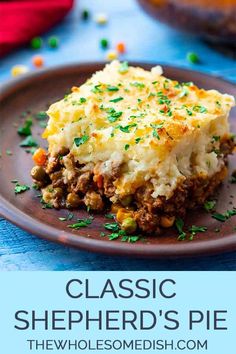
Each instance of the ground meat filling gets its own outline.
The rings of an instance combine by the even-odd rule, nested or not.
[[[227,174],[227,170],[226,163],[222,164],[222,169],[210,178],[198,177],[186,179],[183,183],[176,188],[172,196],[167,200],[163,195],[153,199],[153,187],[151,183],[147,182],[145,186],[138,188],[133,195],[129,195],[117,201],[114,205],[115,189],[114,183],[122,172],[122,164],[117,162],[111,169],[110,173],[101,173],[101,163],[94,166],[80,165],[68,150],[63,148],[56,156],[49,156],[45,166],[34,166],[31,172],[32,177],[37,186],[41,189],[44,202],[49,203],[56,208],[79,208],[85,206],[88,210],[99,211],[112,209],[117,215],[117,220],[123,229],[126,227],[129,231],[134,232],[138,229],[144,233],[151,234],[159,234],[162,228],[171,227],[174,223],[176,217],[184,217],[188,209],[191,209],[203,204],[214,192],[217,187],[225,178]],[[219,159],[227,161],[226,156],[234,151],[235,145],[233,139],[229,139],[221,141]],[[111,206],[110,197],[113,202]]]

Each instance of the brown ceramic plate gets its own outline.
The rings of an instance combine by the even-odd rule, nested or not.
[[[90,226],[76,231],[66,227],[73,221],[59,221],[59,217],[66,216],[68,212],[64,210],[43,209],[37,196],[38,192],[33,189],[24,193],[16,195],[14,193],[14,184],[10,181],[16,179],[21,183],[31,185],[30,170],[33,164],[30,152],[26,153],[24,149],[18,146],[22,138],[17,135],[17,126],[26,119],[21,117],[22,112],[30,111],[30,115],[46,109],[50,103],[62,98],[73,85],[80,85],[94,72],[102,68],[104,64],[79,64],[43,70],[9,82],[1,88],[0,117],[0,147],[2,154],[0,161],[0,214],[12,222],[29,232],[49,240],[92,251],[123,255],[149,257],[176,257],[202,255],[216,253],[220,253],[236,249],[236,215],[223,224],[217,221],[204,211],[190,211],[186,220],[186,226],[194,225],[207,226],[209,231],[197,235],[193,241],[178,241],[176,232],[173,228],[160,237],[148,237],[145,242],[139,241],[133,244],[119,241],[109,241],[107,237],[101,237],[100,233],[104,231],[103,224],[110,221],[102,215],[95,215],[94,220]],[[173,79],[186,82],[193,81],[198,85],[207,89],[213,88],[236,96],[236,87],[232,84],[219,79],[192,71],[163,66],[165,75]],[[217,212],[223,212],[236,206],[236,184],[230,184],[227,180],[218,192]],[[42,147],[47,144],[39,138],[42,130],[34,119],[33,133]],[[232,131],[236,132],[236,111],[233,110],[230,118]],[[230,158],[230,173],[236,166],[236,156]],[[75,217],[80,218],[87,216],[85,211],[74,211]],[[151,65],[133,63],[149,69]],[[11,150],[12,155],[7,155],[6,150]],[[220,232],[214,232],[220,227]]]

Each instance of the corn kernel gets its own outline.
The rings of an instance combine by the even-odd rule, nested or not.
[[[110,52],[109,50],[106,56],[106,59],[110,61],[117,59],[118,56],[116,51],[112,50]]]
[[[15,77],[19,75],[25,74],[25,73],[29,72],[29,68],[27,66],[23,65],[16,65],[12,67],[11,70],[11,74],[14,78]]]
[[[95,18],[95,22],[100,25],[103,25],[107,23],[108,21],[107,15],[102,13],[100,13],[96,15]]]

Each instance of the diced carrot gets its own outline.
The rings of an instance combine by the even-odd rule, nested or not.
[[[96,180],[98,188],[102,188],[103,186],[103,176],[101,175],[100,174],[97,178],[97,182]]]
[[[123,42],[119,42],[118,44],[117,42],[116,49],[119,53],[124,53],[126,50],[125,44]]]
[[[38,148],[33,155],[33,161],[34,161],[36,165],[41,166],[45,165],[47,158],[47,152],[42,148]]]

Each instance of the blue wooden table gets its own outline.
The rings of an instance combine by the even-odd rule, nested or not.
[[[236,82],[236,68],[235,53],[231,56],[227,55],[190,35],[180,33],[152,20],[140,9],[134,0],[121,1],[117,0],[81,0],[75,3],[75,8],[63,22],[44,36],[45,40],[50,35],[57,35],[60,39],[60,47],[54,51],[46,46],[37,52],[44,56],[46,67],[64,63],[91,61],[103,61],[106,53],[99,47],[100,38],[108,38],[112,48],[118,41],[125,41],[127,48],[127,52],[121,59],[149,62],[163,63],[198,70]],[[236,252],[223,255],[183,260],[140,260],[94,254],[65,247],[39,239],[32,235],[25,232],[6,221],[0,218],[0,270],[236,270]],[[31,63],[33,53],[31,49],[27,48],[19,50],[0,61],[0,84],[10,79],[10,70],[13,65],[20,64],[28,65],[33,69]],[[105,12],[108,16],[108,23],[104,26],[99,26],[91,19],[85,22],[80,20],[80,12],[85,8],[89,10],[92,17],[99,12]],[[198,53],[202,62],[197,65],[191,65],[186,59],[186,54],[192,51]]]

